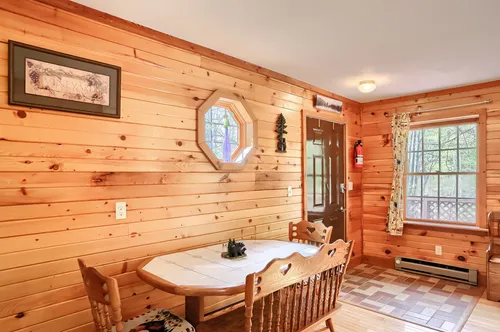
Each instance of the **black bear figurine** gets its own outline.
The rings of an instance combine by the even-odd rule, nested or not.
[[[231,239],[228,241],[227,254],[230,258],[235,258],[243,256],[245,256],[246,249],[244,243],[242,242],[236,242],[235,239]]]

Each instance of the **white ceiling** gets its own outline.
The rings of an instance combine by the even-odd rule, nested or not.
[[[343,96],[362,102],[493,80],[500,78],[500,0],[253,0],[75,0],[80,3],[139,24],[230,55],[318,86]],[[377,90],[367,95],[357,91],[357,82],[371,78],[377,82]]]

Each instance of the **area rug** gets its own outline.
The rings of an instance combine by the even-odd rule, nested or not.
[[[454,332],[460,331],[475,307],[485,288],[472,286],[451,281],[398,271],[365,264],[360,264],[346,273],[340,296],[340,301],[348,303],[439,331]]]

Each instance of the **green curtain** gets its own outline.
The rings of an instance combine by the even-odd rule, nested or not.
[[[393,169],[393,178],[390,203],[386,225],[386,231],[391,235],[401,236],[403,233],[404,211],[404,197],[403,178],[407,154],[407,143],[409,132],[411,118],[409,113],[394,114],[392,121],[393,151],[394,160]]]

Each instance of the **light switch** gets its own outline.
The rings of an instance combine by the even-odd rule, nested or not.
[[[347,190],[351,191],[352,189],[353,191],[353,182],[349,181],[347,183]]]
[[[126,219],[126,213],[127,207],[126,202],[116,202],[115,208],[116,220],[121,220]]]
[[[292,186],[288,186],[287,191],[287,196],[290,197],[293,195]]]

